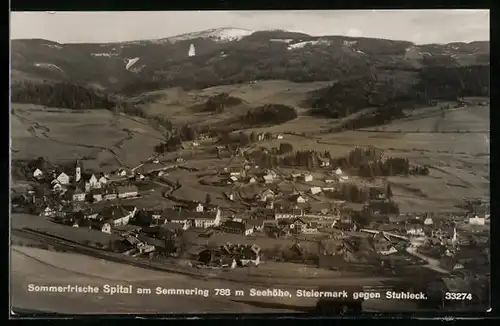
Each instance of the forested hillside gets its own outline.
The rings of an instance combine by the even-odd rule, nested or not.
[[[49,107],[66,108],[80,110],[103,109],[112,109],[116,104],[105,94],[99,94],[96,90],[69,83],[33,83],[25,81],[19,84],[13,85],[11,89],[11,102],[37,104]]]

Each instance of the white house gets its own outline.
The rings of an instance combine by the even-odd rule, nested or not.
[[[248,183],[252,183],[251,184],[256,182],[257,181],[254,177],[250,177],[248,181]]]
[[[304,182],[309,182],[313,180],[313,176],[310,174],[306,174],[303,176]]]
[[[274,179],[274,177],[270,174],[265,175],[263,177],[264,183],[268,184],[273,183]]]
[[[56,182],[52,184],[52,190],[55,192],[59,192],[63,190],[63,188],[61,184],[57,182]]]
[[[230,176],[234,176],[237,177],[241,175],[241,172],[239,171],[232,171],[231,173],[230,171]]]
[[[272,190],[268,189],[266,189],[258,195],[258,197],[261,202],[265,202],[269,200],[274,198],[275,194]]]
[[[337,182],[335,181],[337,180],[330,178],[326,178],[325,181],[325,183],[329,184]]]
[[[102,186],[106,184],[107,184],[108,180],[107,179],[103,174],[98,180],[98,183]]]
[[[59,174],[56,179],[61,185],[68,185],[70,183],[70,179],[68,175],[63,172]]]
[[[135,186],[132,185],[128,186],[121,186],[117,187],[117,192],[118,198],[125,198],[136,197],[138,194],[138,188]]]
[[[302,204],[306,202],[306,200],[303,196],[299,194],[300,195],[296,195],[292,196],[292,200],[297,203],[300,204]]]
[[[424,225],[432,225],[433,223],[433,222],[432,218],[429,217],[424,220]]]
[[[343,175],[339,177],[339,181],[342,182],[347,182],[349,178],[347,177],[349,176],[345,176]]]
[[[103,223],[101,229],[102,232],[109,234],[111,234],[111,225],[108,223]]]
[[[204,210],[204,206],[200,203],[199,202],[195,209],[196,212],[203,212]]]
[[[124,169],[123,168],[119,169],[116,173],[116,175],[121,176],[122,176],[122,177],[127,175],[127,171]]]
[[[284,138],[282,134],[278,134],[277,137],[277,139],[281,139],[280,140]]]
[[[313,194],[314,195],[322,192],[322,188],[320,187],[311,187],[310,190],[311,194]]]
[[[94,193],[92,196],[94,202],[98,202],[103,200],[103,197],[101,193]]]
[[[393,246],[392,246],[387,250],[383,250],[379,251],[380,254],[385,256],[388,255],[395,253],[397,253],[398,252],[396,248]]]
[[[419,236],[425,236],[425,234],[423,228],[419,226],[413,226],[415,227],[411,227],[407,228],[406,232],[408,235]]]
[[[38,179],[39,178],[43,176],[43,172],[39,169],[37,168],[33,173],[33,177]]]
[[[336,169],[335,173],[337,176],[341,176],[343,173],[343,172],[340,167]]]
[[[485,218],[481,218],[477,216],[476,216],[472,218],[469,218],[469,223],[470,225],[481,226],[485,225]]]

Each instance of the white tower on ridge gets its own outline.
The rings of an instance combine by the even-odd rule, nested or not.
[[[194,44],[191,44],[188,52],[188,56],[191,57],[195,56],[196,54],[196,53],[195,49]]]
[[[77,160],[75,170],[75,181],[78,182],[80,181],[81,177],[81,164],[79,160]]]

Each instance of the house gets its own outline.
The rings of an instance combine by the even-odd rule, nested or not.
[[[102,188],[101,191],[102,196],[103,200],[113,200],[117,199],[117,193],[115,187],[113,187],[107,186],[109,187]]]
[[[192,142],[192,146],[194,147],[198,147],[200,144],[197,142]]]
[[[272,190],[268,189],[266,189],[257,196],[259,201],[264,202],[268,202],[266,201],[270,200],[274,199],[275,195],[275,194]]]
[[[422,226],[416,225],[410,225],[406,227],[406,234],[416,236],[425,236],[424,228]]]
[[[115,173],[117,175],[123,177],[128,175],[129,174],[127,170],[123,168],[118,169]]]
[[[424,225],[432,225],[433,223],[433,222],[432,218],[429,217],[424,220]]]
[[[175,161],[179,163],[182,162],[184,162],[184,159],[181,157],[177,157]]]
[[[207,228],[219,225],[221,221],[222,215],[220,209],[217,208],[215,211],[193,211],[182,209],[165,209],[162,213],[162,217],[166,222],[177,223],[181,225],[183,230],[186,230],[191,227],[203,228]],[[203,207],[200,203],[197,207],[198,210]]]
[[[109,222],[111,226],[115,226],[126,225],[128,224],[131,218],[133,218],[137,211],[134,207],[134,211],[130,211],[121,206],[113,205],[115,206],[105,207],[98,215],[97,220]]]
[[[264,228],[264,221],[267,221],[264,219],[252,219],[246,221],[246,224],[254,228],[254,232],[258,232],[263,230]]]
[[[257,137],[258,141],[263,141],[265,138],[265,134],[263,133],[259,133]]]
[[[235,199],[234,193],[225,193],[227,199],[231,201],[234,201]]]
[[[229,183],[234,183],[238,181],[238,178],[235,176],[230,176],[228,182]]]
[[[282,134],[278,134],[277,136],[277,140],[278,139],[280,140],[284,138]]]
[[[306,202],[306,200],[302,195],[298,194],[295,194],[290,197],[290,200],[297,203],[298,204],[302,204]]]
[[[349,176],[345,176],[343,175],[339,177],[339,181],[342,182],[347,182],[349,178],[347,177]]]
[[[72,195],[72,198],[73,202],[80,202],[85,201],[86,195],[86,193],[79,188],[76,188]]]
[[[304,211],[301,209],[292,209],[294,210],[287,211],[283,211],[275,212],[274,215],[275,220],[290,219],[292,219],[298,217],[304,216]]]
[[[334,228],[344,231],[356,231],[357,229],[357,225],[351,222],[335,222],[333,225]]]
[[[36,179],[39,179],[43,177],[43,172],[38,168],[36,169],[35,169],[33,173],[33,177]]]
[[[335,172],[336,175],[339,176],[343,175],[343,172],[341,168],[340,167],[336,169]]]
[[[228,222],[224,222],[221,226],[221,229],[223,232],[235,234],[239,234],[247,236],[252,234],[254,230],[253,226],[247,224],[242,222],[226,221]]]
[[[304,174],[303,177],[303,181],[306,182],[311,182],[313,180],[313,176],[310,174]]]
[[[255,184],[257,180],[253,177],[251,177],[248,179],[248,183],[253,184],[254,182]]]
[[[485,225],[486,220],[484,219],[486,218],[481,218],[477,216],[476,216],[472,218],[471,219],[470,217],[468,222],[470,225],[481,226]]]
[[[66,173],[62,172],[56,177],[56,180],[62,185],[68,185],[70,183],[70,179],[68,175]]]
[[[263,181],[265,184],[269,184],[274,182],[274,178],[272,174],[267,174],[263,176]]]
[[[311,187],[310,190],[311,194],[313,194],[314,195],[322,192],[322,188],[320,187]]]
[[[203,212],[204,210],[204,206],[200,203],[198,203],[195,208],[195,211],[198,212]]]
[[[431,240],[436,240],[443,243],[449,243],[453,244],[457,242],[458,238],[458,233],[457,235],[456,227],[442,227],[444,228],[440,228],[433,230],[431,230]]]
[[[127,198],[134,197],[138,196],[138,189],[136,186],[132,185],[127,185],[129,186],[118,186],[116,189],[118,197],[119,198]]]
[[[64,190],[63,186],[58,182],[54,183],[53,183],[52,187],[52,191],[56,192],[60,192]]]
[[[241,171],[240,171],[232,170],[234,171],[230,171],[229,175],[233,177],[237,177],[241,176]]]
[[[324,182],[325,180],[325,183],[329,184],[334,183],[338,180],[331,178],[325,178]]]
[[[298,234],[302,233],[302,230],[306,228],[307,228],[307,223],[303,220],[300,218],[295,218],[289,225],[289,227],[292,233]]]

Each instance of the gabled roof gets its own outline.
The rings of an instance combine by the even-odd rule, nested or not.
[[[102,219],[107,220],[114,220],[122,218],[130,214],[131,213],[122,207],[124,206],[111,206],[103,209],[99,214]]]

